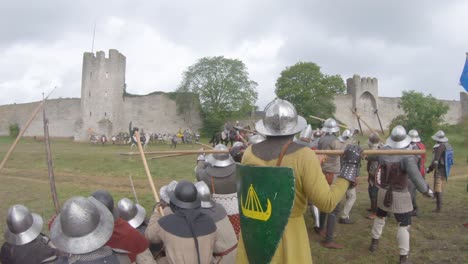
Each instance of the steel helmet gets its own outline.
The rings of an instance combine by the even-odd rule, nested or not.
[[[59,214],[54,221],[51,228],[51,240],[58,249],[64,252],[74,254],[85,254],[96,250],[105,245],[112,235],[114,226],[114,220],[112,214],[104,205],[93,197],[86,198],[77,196],[71,198],[65,202]]]
[[[108,191],[104,190],[97,190],[99,191],[95,191],[91,196],[93,197],[107,207],[113,215],[114,217],[114,219],[117,219],[119,217],[118,212],[118,210],[115,210],[114,205],[114,201],[112,196]]]
[[[206,161],[215,167],[226,167],[234,163],[233,159],[228,152],[224,153],[217,153],[211,154],[206,157]],[[221,150],[228,151],[228,149],[225,145],[221,144],[219,144],[215,146],[214,150]]]
[[[411,142],[420,142],[421,140],[419,136],[419,134],[417,130],[412,129],[412,130],[409,131],[408,134],[411,138]]]
[[[313,132],[312,127],[309,123],[305,129],[301,131],[299,138],[299,139],[303,139],[310,140],[313,138]]]
[[[438,142],[445,143],[443,142],[448,142],[448,139],[445,134],[444,131],[440,130],[436,132],[432,137],[432,139]]]
[[[322,133],[320,129],[318,129],[314,131],[313,136],[316,138],[318,138],[322,136]]]
[[[386,145],[390,146],[390,147],[399,149],[406,148],[411,142],[411,138],[408,136],[404,127],[400,125],[399,125],[394,128],[393,129],[390,136],[386,141]]]
[[[129,223],[132,227],[136,228],[140,226],[144,221],[146,216],[146,212],[145,208],[138,204],[135,204],[134,202],[127,198],[123,198],[118,202],[117,207],[120,217]]]
[[[266,138],[263,136],[259,134],[255,135],[254,135],[249,138],[248,143],[249,144],[251,145],[259,143],[263,141],[265,141]]]
[[[170,203],[180,208],[187,209],[192,209],[197,208],[201,206],[201,201],[196,188],[194,184],[190,182],[183,180],[178,183],[174,191],[169,193]]]
[[[379,138],[377,134],[373,133],[369,136],[368,143],[369,147],[377,147],[379,144],[380,139]]]
[[[176,187],[178,182],[173,180],[167,185],[162,186],[160,189],[160,196],[163,201],[168,204],[170,203],[170,200],[169,193],[174,191],[175,187]]]
[[[326,119],[322,128],[322,132],[331,133],[335,133],[340,131],[339,127],[335,119],[331,118],[327,118],[329,119]]]
[[[271,102],[265,107],[265,116],[260,120],[256,122],[255,127],[257,131],[264,135],[269,136],[282,136],[293,135],[301,131],[306,127],[307,123],[305,119],[297,114],[295,107],[289,102],[285,100],[280,99],[276,99]]]
[[[10,244],[15,245],[23,245],[28,243],[34,240],[40,233],[42,229],[43,225],[43,221],[42,217],[36,214],[32,213],[23,205],[17,204],[9,208],[7,215],[7,225],[4,232],[4,237],[6,241]]]
[[[340,142],[345,142],[347,140],[351,137],[351,131],[349,129],[345,129],[342,133],[338,138]]]
[[[198,182],[194,184],[197,190],[199,196],[201,200],[201,207],[204,208],[211,208],[215,206],[215,202],[211,199],[211,195],[210,190],[208,186],[205,182],[201,181]]]

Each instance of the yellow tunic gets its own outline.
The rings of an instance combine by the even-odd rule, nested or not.
[[[303,214],[306,210],[308,200],[319,208],[321,212],[331,212],[336,206],[348,188],[349,182],[339,177],[332,186],[329,186],[323,174],[317,157],[311,149],[306,148],[302,148],[290,154],[284,155],[281,166],[289,167],[293,169],[295,177],[295,198],[291,214],[280,242],[271,263],[293,264],[300,263],[312,263],[310,248],[306,226],[304,220]],[[255,156],[252,151],[250,146],[243,155],[242,164],[248,165],[267,166],[276,166],[276,160],[265,161]],[[236,263],[248,263],[248,261],[241,234],[239,242],[237,258]]]

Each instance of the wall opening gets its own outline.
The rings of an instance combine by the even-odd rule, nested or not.
[[[105,116],[106,118],[107,114],[105,111]]]
[[[91,110],[89,114],[91,118],[92,115]]]
[[[91,97],[91,92],[89,90],[89,97]]]
[[[369,92],[365,91],[367,92],[362,93],[356,105],[360,112],[373,115],[375,111],[377,108],[375,97]]]

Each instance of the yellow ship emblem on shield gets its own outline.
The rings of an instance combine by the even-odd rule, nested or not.
[[[254,188],[252,184],[251,184],[248,190],[247,197],[247,198],[244,204],[243,202],[243,198],[241,195],[241,206],[242,214],[247,217],[250,218],[262,221],[266,221],[270,218],[272,209],[271,207],[271,203],[269,199],[267,199],[267,206],[266,211],[264,211]]]

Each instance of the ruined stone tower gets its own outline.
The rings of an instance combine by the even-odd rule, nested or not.
[[[81,93],[81,119],[77,123],[76,134],[75,138],[79,140],[85,140],[89,138],[90,134],[105,135],[109,137],[114,133],[118,131],[124,126],[123,121],[124,109],[123,104],[124,98],[126,57],[112,48],[107,59],[104,52],[100,51],[95,54],[87,52],[83,54],[82,82]]]

